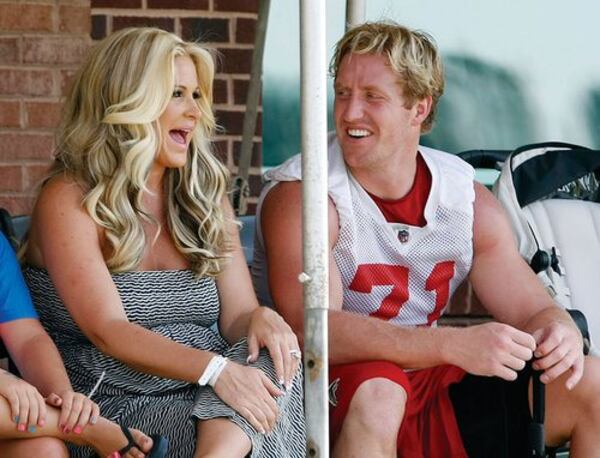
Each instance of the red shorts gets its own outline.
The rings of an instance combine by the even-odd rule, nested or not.
[[[454,413],[454,409],[448,394],[449,385],[459,382],[466,373],[458,367],[446,365],[420,370],[406,372],[395,364],[385,361],[365,362],[330,366],[329,371],[330,383],[338,382],[330,388],[337,405],[330,404],[330,441],[334,444],[340,432],[352,398],[357,389],[364,381],[375,378],[385,378],[393,381],[403,387],[407,394],[408,400],[397,442],[397,456],[414,458],[423,457],[467,457]]]

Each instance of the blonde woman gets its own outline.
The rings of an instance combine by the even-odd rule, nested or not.
[[[213,61],[210,54],[198,44],[184,42],[174,35],[151,27],[121,30],[98,43],[78,74],[66,104],[53,172],[42,188],[34,210],[25,256],[29,266],[24,273],[42,320],[56,342],[74,386],[86,393],[105,372],[95,398],[105,416],[122,424],[168,436],[170,457],[209,456],[304,456],[304,430],[298,341],[287,324],[273,310],[258,306],[241,249],[237,227],[227,198],[228,172],[209,151],[215,123],[212,111]],[[85,450],[76,450],[74,456],[87,456]]]

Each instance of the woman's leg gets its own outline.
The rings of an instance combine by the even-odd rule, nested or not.
[[[5,456],[16,457],[23,456],[28,458],[32,456],[55,456],[47,453],[32,453],[27,443],[31,443],[31,447],[47,447],[43,450],[50,450],[58,457],[69,455],[59,455],[63,440],[78,445],[93,447],[100,456],[105,457],[122,448],[128,443],[118,424],[101,417],[95,425],[87,425],[80,435],[72,432],[65,434],[58,427],[60,413],[58,409],[48,406],[45,426],[37,426],[29,431],[23,432],[18,431],[16,423],[12,422],[10,407],[5,398],[0,395],[0,457],[4,457],[5,446],[15,447],[17,451],[24,450],[28,452],[21,455],[9,453]],[[134,447],[122,458],[142,458],[144,451],[149,451],[152,447],[152,440],[137,430],[131,429],[132,434],[136,442],[142,449],[142,453]],[[16,444],[21,441],[25,444]]]
[[[210,420],[202,421],[198,422],[197,431],[197,443],[194,458],[209,458],[218,457],[229,458],[237,457],[244,458],[251,450],[252,445],[250,440],[240,427],[231,421],[225,418],[218,418]]]

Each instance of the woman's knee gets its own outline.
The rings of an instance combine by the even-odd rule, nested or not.
[[[215,419],[198,422],[196,452],[193,458],[236,457],[245,457],[251,450],[251,441],[241,428],[231,421],[224,418],[217,418]]]

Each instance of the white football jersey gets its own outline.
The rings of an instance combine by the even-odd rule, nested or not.
[[[432,176],[432,185],[424,213],[427,225],[420,227],[387,222],[376,204],[346,168],[338,142],[334,134],[329,137],[328,157],[329,161],[329,194],[337,209],[340,226],[338,240],[334,247],[333,254],[342,279],[344,297],[343,310],[377,317],[401,325],[434,325],[446,306],[450,297],[469,273],[472,261],[473,214],[474,190],[473,184],[474,172],[471,166],[455,156],[425,147],[418,147]],[[301,162],[298,154],[276,169],[267,172],[266,177],[269,182],[261,196],[258,211],[265,195],[276,182],[301,179]],[[253,274],[260,299],[269,304],[265,258],[260,230],[258,223]]]

